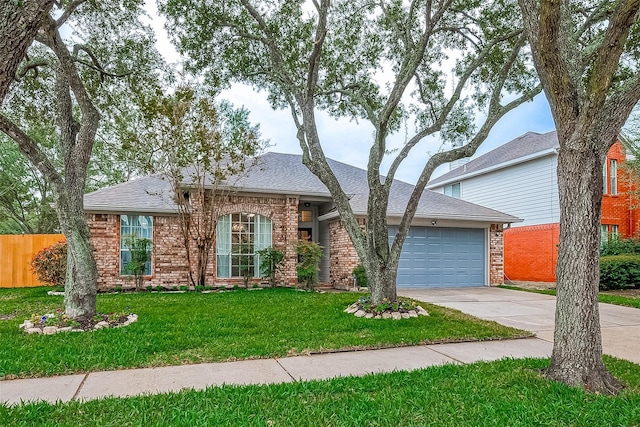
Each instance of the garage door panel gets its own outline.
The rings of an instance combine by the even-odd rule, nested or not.
[[[421,288],[444,287],[483,286],[485,281],[485,229],[467,229],[424,227],[411,227],[404,245],[399,264],[397,285],[404,288],[409,287]],[[390,240],[397,231],[397,227],[389,227]]]

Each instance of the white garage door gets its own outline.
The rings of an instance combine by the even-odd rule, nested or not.
[[[449,228],[425,227],[411,227],[403,248],[399,265],[397,281],[397,286],[403,288],[423,288],[485,286],[485,229]],[[396,234],[398,227],[389,227],[390,238]]]

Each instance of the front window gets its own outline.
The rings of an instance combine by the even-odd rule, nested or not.
[[[445,195],[460,199],[461,197],[461,184],[459,183],[454,183],[456,184],[446,185],[444,188],[444,193]]]
[[[120,215],[120,270],[121,274],[130,274],[126,267],[132,259],[131,248],[131,239],[148,239],[152,244],[153,234],[153,217],[142,215]],[[148,245],[148,253],[147,257],[148,261],[145,264],[144,275],[151,275],[151,245]]]
[[[272,245],[272,224],[270,219],[256,214],[246,213],[236,213],[219,217],[216,228],[216,235],[217,277],[221,278],[240,277],[260,277],[259,267],[260,263],[260,258],[257,252]]]

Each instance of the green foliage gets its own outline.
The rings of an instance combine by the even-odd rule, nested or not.
[[[67,246],[66,242],[62,241],[43,249],[34,256],[30,264],[32,269],[39,281],[49,285],[63,287],[65,283],[67,264]]]
[[[637,287],[640,283],[640,255],[613,255],[600,258],[600,290],[621,289],[629,287]]]
[[[142,289],[146,264],[150,259],[151,244],[152,244],[151,240],[147,238],[141,238],[134,234],[125,236],[124,243],[129,250],[131,255],[131,259],[125,266],[125,271],[129,274],[133,275],[136,288],[138,290]]]
[[[276,248],[270,247],[261,250],[257,252],[261,260],[260,265],[260,269],[262,276],[268,278],[270,286],[273,287],[277,285],[276,280],[276,276],[283,266],[284,260],[284,253]]]
[[[356,278],[356,281],[359,287],[367,287],[368,285],[368,281],[365,269],[363,265],[359,263],[354,269],[352,273]]]
[[[305,240],[299,240],[295,247],[298,258],[297,270],[298,280],[306,289],[314,289],[318,282],[318,275],[320,259],[323,255],[322,247],[317,243]]]
[[[42,175],[20,152],[15,143],[9,141],[6,136],[0,134],[0,234],[46,234],[58,232],[59,226],[53,205],[53,196],[50,184]]]
[[[630,254],[640,254],[640,238],[622,238],[616,237],[602,243],[600,250],[600,255],[603,256],[617,255]]]

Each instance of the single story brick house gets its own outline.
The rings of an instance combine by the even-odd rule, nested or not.
[[[281,281],[291,285],[297,283],[296,268],[297,256],[292,246],[302,237],[320,243],[324,250],[319,276],[321,282],[336,287],[353,286],[352,270],[360,261],[336,211],[329,190],[302,164],[301,155],[266,153],[257,158],[256,165],[234,186],[236,190],[222,207],[217,223],[215,242],[207,276],[207,284],[215,286],[235,284],[241,281],[237,260],[241,254],[234,253],[234,242],[249,241],[254,249],[253,258],[257,249],[272,246],[285,251],[285,261]],[[427,190],[423,194],[403,250],[398,273],[398,287],[488,286],[503,283],[503,226],[520,220],[516,217],[472,203]],[[146,177],[105,188],[85,195],[84,204],[88,217],[98,270],[100,288],[131,285],[131,278],[123,273],[123,266],[130,255],[123,242],[124,236],[133,233],[152,240],[151,262],[146,267],[145,286],[171,286],[188,284],[188,267],[180,230],[179,218],[169,182],[159,174]],[[352,208],[363,224],[366,219],[368,189],[366,170],[329,159],[330,165],[350,199]],[[414,185],[395,180],[392,187],[388,211],[390,235],[394,234]],[[259,268],[254,268],[254,274],[259,281]]]

